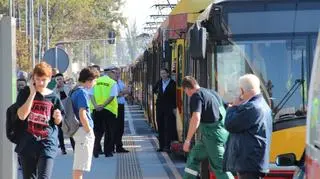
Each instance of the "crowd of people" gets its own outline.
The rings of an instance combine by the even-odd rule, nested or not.
[[[190,76],[185,76],[182,82],[182,87],[187,96],[190,98],[189,102],[190,114],[189,127],[183,147],[184,151],[189,153],[185,169],[184,179],[195,179],[200,176],[200,162],[208,158],[211,169],[214,171],[217,179],[233,179],[235,174],[240,179],[262,179],[268,171],[270,147],[272,128],[272,115],[271,110],[261,94],[260,87],[260,81],[258,77],[252,74],[247,74],[239,78],[239,95],[233,102],[228,104],[213,90],[200,87],[196,79]],[[153,92],[157,94],[156,109],[156,118],[159,136],[159,152],[170,152],[170,143],[177,139],[176,122],[176,82],[170,78],[168,69],[164,68],[160,70],[161,79],[153,86]],[[197,130],[200,130],[201,135],[200,140],[193,140]],[[195,141],[194,145],[191,144]]]
[[[112,157],[114,152],[121,153],[125,153],[130,152],[123,147],[122,138],[124,131],[124,111],[125,97],[132,92],[120,78],[121,74],[120,69],[115,66],[111,66],[102,70],[96,65],[85,68],[81,70],[76,84],[70,79],[66,79],[62,73],[55,69],[45,62],[41,62],[35,66],[31,74],[19,73],[17,80],[17,101],[18,109],[17,116],[24,124],[24,132],[16,146],[15,150],[18,154],[18,159],[22,169],[24,179],[36,178],[43,179],[47,179],[51,177],[54,160],[60,148],[62,155],[68,154],[65,146],[62,125],[65,112],[63,105],[67,98],[71,98],[74,113],[79,122],[79,128],[74,135],[69,139],[74,153],[73,174],[73,179],[83,178],[83,172],[90,171],[91,167],[92,155],[96,158],[103,153],[107,157]],[[104,134],[104,148],[101,147],[101,139]]]
[[[125,153],[130,152],[123,147],[122,138],[124,131],[124,114],[125,97],[132,92],[120,78],[120,69],[112,65],[102,70],[96,65],[82,69],[79,75],[77,84],[73,84],[71,79],[68,84],[63,74],[46,63],[42,62],[34,67],[31,77],[24,74],[18,75],[17,84],[17,92],[18,118],[23,122],[25,127],[22,136],[15,149],[18,154],[23,173],[24,179],[36,178],[50,179],[55,158],[60,148],[63,155],[67,154],[64,142],[64,136],[61,127],[65,113],[63,104],[67,98],[71,98],[73,110],[79,123],[79,128],[70,140],[74,153],[73,179],[83,178],[83,173],[91,170],[92,157],[98,158],[102,154],[106,157],[113,157],[113,153]],[[184,152],[189,152],[184,175],[185,179],[198,178],[200,171],[200,162],[208,158],[211,169],[215,172],[217,179],[233,179],[235,174],[240,179],[261,179],[268,171],[270,145],[272,126],[271,110],[261,94],[259,78],[250,73],[239,78],[239,97],[235,99],[233,103],[226,104],[219,94],[212,90],[200,87],[196,79],[190,76],[183,77],[182,86],[183,90],[190,99],[190,114],[189,127],[183,147]],[[169,71],[163,67],[160,72],[161,79],[154,85],[153,91],[157,96],[157,108],[156,115],[159,137],[159,145],[158,152],[170,152],[170,142],[177,140],[176,121],[176,82],[170,78]],[[201,138],[192,145],[194,136],[197,130],[201,130]],[[104,135],[104,147],[101,146],[101,140]]]

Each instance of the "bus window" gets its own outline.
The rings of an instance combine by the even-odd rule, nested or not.
[[[239,96],[239,90],[238,81],[239,77],[245,74],[246,70],[246,64],[242,57],[240,49],[235,46],[218,46],[217,49],[218,53],[217,54],[217,78],[218,83],[217,86],[218,92],[223,98],[226,102],[233,102],[235,98]],[[213,65],[213,70],[214,68],[214,60],[212,63]]]
[[[265,86],[270,97],[271,105],[276,119],[288,114],[297,115],[304,115],[306,110],[307,89],[306,80],[306,39],[296,39],[294,40],[276,40],[254,41],[246,41],[240,42],[243,51],[249,58],[250,62],[249,62],[260,78],[263,86]],[[292,96],[285,102],[283,101],[286,95],[292,92]]]

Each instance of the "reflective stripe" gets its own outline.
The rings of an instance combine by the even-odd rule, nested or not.
[[[185,168],[184,172],[185,171],[187,173],[194,175],[194,176],[198,176],[198,172],[189,168]]]

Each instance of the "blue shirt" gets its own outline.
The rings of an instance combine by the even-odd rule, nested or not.
[[[170,78],[166,79],[168,80],[162,80],[162,87],[163,89],[162,88],[163,92],[164,92],[170,81]]]
[[[90,100],[89,95],[87,90],[82,87],[78,87],[81,89],[78,89],[72,93],[71,97],[74,109],[75,114],[78,120],[79,119],[80,121],[79,112],[80,108],[82,108],[86,109],[86,114],[89,124],[89,125],[92,129],[94,127],[93,120],[92,120],[89,108],[89,102]]]
[[[118,80],[117,83],[117,85],[119,93],[125,89],[125,84],[121,81],[123,80]],[[125,97],[123,96],[118,96],[117,100],[118,98],[118,104],[125,104]]]

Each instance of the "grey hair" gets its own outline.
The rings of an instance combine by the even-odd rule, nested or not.
[[[244,91],[249,92],[247,91],[252,91],[256,93],[260,93],[261,92],[260,89],[260,79],[255,75],[251,74],[247,74],[245,75],[244,75],[239,78],[239,81],[240,89],[241,87]]]

